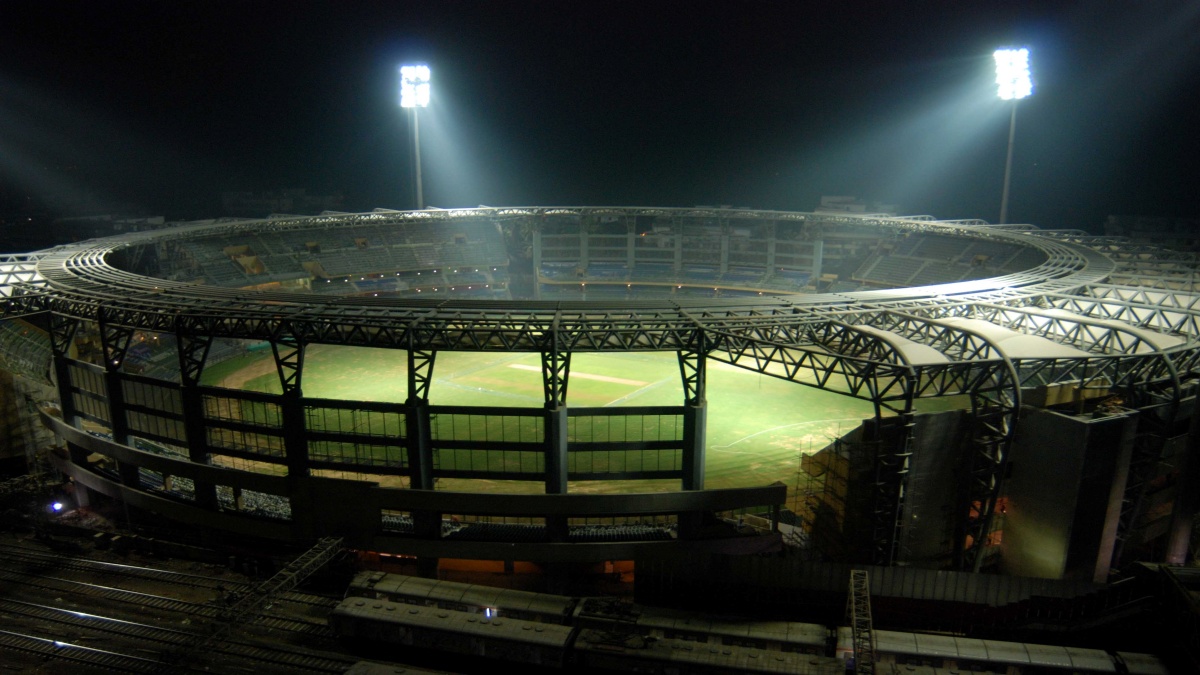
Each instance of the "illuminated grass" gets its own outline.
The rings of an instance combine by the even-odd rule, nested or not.
[[[796,384],[719,363],[708,362],[706,488],[745,487],[784,481],[794,488],[801,453],[815,452],[874,413],[870,403]],[[436,405],[502,406],[536,408],[544,403],[538,354],[454,352],[438,353],[429,400]],[[572,358],[567,401],[581,407],[679,405],[683,398],[678,362],[674,354],[576,354]],[[306,353],[302,384],[306,397],[352,400],[402,402],[407,396],[407,355],[404,351],[315,345]],[[206,382],[235,378],[241,371],[262,373],[245,381],[241,388],[278,394],[280,387],[269,354],[241,358],[207,369]],[[503,418],[485,422],[456,419],[454,424],[472,424],[470,436],[495,440],[531,440],[531,419]],[[648,451],[624,454],[620,459],[607,458],[601,453],[573,453],[573,462],[599,469],[609,466],[604,462],[619,461],[623,469],[657,468],[664,457]],[[637,489],[677,489],[678,481],[572,482],[580,491],[609,491]],[[473,457],[476,464],[530,469],[532,453],[494,452]],[[592,428],[592,440],[628,440],[659,432],[651,421],[646,429]],[[504,481],[453,481],[454,489],[492,489]],[[467,464],[473,460],[461,451],[442,459]],[[535,483],[526,486],[535,491],[541,488]],[[449,489],[449,480],[439,486]]]

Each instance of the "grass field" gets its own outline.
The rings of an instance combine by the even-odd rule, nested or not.
[[[815,452],[874,413],[871,403],[806,387],[712,361],[708,362],[706,488],[759,486],[780,480],[794,488],[801,454]],[[629,354],[575,354],[572,358],[567,404],[582,407],[680,405],[683,399],[678,363],[674,354],[633,353]],[[535,354],[438,352],[430,394],[432,404],[540,407],[543,402],[539,355]],[[406,355],[404,351],[316,345],[306,351],[302,385],[305,396],[335,399],[401,402],[406,398]],[[227,361],[205,369],[206,384],[278,394],[280,388],[269,351]],[[596,481],[571,485],[571,491],[647,490],[678,489],[678,481]],[[524,491],[541,488],[535,484],[504,486],[508,481],[454,481],[454,485],[442,484],[447,489],[480,489],[480,483],[492,484],[485,489]]]

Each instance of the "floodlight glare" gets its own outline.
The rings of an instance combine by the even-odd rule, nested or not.
[[[1025,48],[1008,48],[995,50],[994,55],[996,66],[996,79],[998,86],[998,96],[1005,100],[1014,100],[1028,97],[1032,92],[1032,85],[1029,66],[1029,51]]]
[[[406,65],[400,67],[401,89],[400,105],[405,108],[422,107],[427,107],[430,101],[430,68],[426,65],[420,64],[418,65]]]
[[[418,209],[424,208],[421,174],[418,110],[429,105],[431,95],[430,76],[430,67],[425,64],[413,64],[400,66],[400,106],[412,110],[413,137],[416,193],[416,205]]]
[[[1017,101],[1031,95],[1032,87],[1029,65],[1029,50],[1025,48],[1003,48],[995,50],[994,55],[996,67],[996,81],[998,85],[998,95],[1000,99],[1012,101],[1006,164],[1000,214],[1000,224],[1007,224],[1007,211],[1010,186],[1016,118]]]

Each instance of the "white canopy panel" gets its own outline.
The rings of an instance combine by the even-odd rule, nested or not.
[[[1011,359],[1091,358],[1095,356],[1084,351],[1037,336],[1023,334],[984,320],[953,317],[938,321],[944,324],[959,327],[980,335],[995,345],[1006,356]]]
[[[20,283],[39,285],[45,284],[45,280],[36,270],[37,257],[30,254],[17,254],[0,256],[0,296],[6,297],[12,295],[12,285]]]
[[[917,366],[941,364],[949,362],[949,358],[934,348],[910,340],[898,334],[869,325],[861,324],[853,326],[856,330],[874,335],[886,342],[898,352],[909,365]]]
[[[1055,309],[1038,310],[1038,314],[1082,322],[1121,330],[1137,336],[1157,350],[1166,350],[1186,343],[1186,339],[1180,336],[1171,335],[1110,319],[1095,318],[1061,309]]]

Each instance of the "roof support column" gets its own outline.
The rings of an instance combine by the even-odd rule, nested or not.
[[[968,449],[964,456],[964,469],[961,487],[963,495],[956,538],[957,563],[960,570],[978,572],[982,568],[996,506],[1002,486],[1017,415],[1020,408],[1019,380],[1011,361],[1005,356],[1002,361],[993,361],[983,366],[992,372],[975,375],[971,391],[972,411]]]
[[[307,424],[302,391],[302,378],[305,343],[285,328],[280,330],[270,341],[276,368],[283,394],[279,398],[282,434],[292,515],[292,530],[295,537],[308,538],[315,536],[320,505],[314,487],[309,479],[309,462],[306,433]]]
[[[132,446],[126,413],[125,399],[120,366],[124,360],[133,335],[133,329],[126,327],[109,325],[101,315],[100,320],[101,343],[104,355],[105,381],[111,433],[115,442],[125,446]],[[118,471],[122,484],[133,489],[140,489],[141,485],[138,466],[121,460],[118,464]]]
[[[694,347],[677,352],[683,385],[685,401],[684,414],[682,469],[683,467],[682,490],[702,490],[704,485],[706,433],[706,368],[707,352],[705,348],[706,342],[703,332],[698,331]]]
[[[1182,393],[1179,372],[1172,359],[1163,353],[1160,357],[1161,370],[1169,374],[1171,385],[1166,391],[1156,394],[1149,390],[1145,382],[1137,382],[1141,377],[1134,377],[1123,389],[1127,404],[1139,411],[1133,448],[1128,467],[1128,478],[1125,484],[1112,559],[1112,566],[1122,566],[1132,560],[1131,554],[1137,550],[1137,546],[1125,546],[1131,538],[1140,538],[1139,525],[1145,512],[1146,496],[1153,491],[1154,476],[1175,431]],[[1190,451],[1190,446],[1185,452],[1185,465]]]
[[[277,372],[282,389],[281,406],[283,437],[289,477],[297,478],[307,476],[309,468],[306,433],[306,421],[303,406],[301,385],[305,344],[290,333],[281,333],[270,341]]]
[[[70,378],[70,371],[67,362],[70,357],[70,352],[79,323],[76,319],[56,314],[50,314],[50,334],[54,365],[54,371],[60,398],[60,409],[64,422],[73,427],[78,427],[78,417],[75,409]]]
[[[79,324],[76,319],[52,313],[49,320],[54,372],[60,401],[60,408],[63,421],[69,426],[78,428],[81,424],[75,406],[69,361],[70,353]],[[69,445],[72,462],[80,466],[86,466],[88,452],[73,445]]]
[[[568,465],[567,460],[567,410],[566,399],[571,353],[561,345],[557,317],[554,322],[549,349],[541,352],[541,360],[544,392],[545,422],[545,451],[546,493],[551,494],[562,494],[567,492]]]
[[[406,401],[406,432],[405,443],[410,475],[410,489],[434,490],[431,433],[431,418],[429,408],[429,392],[437,351],[409,348],[408,353],[408,397]]]
[[[1131,538],[1140,538],[1141,533],[1137,531],[1144,509],[1144,499],[1161,460],[1176,414],[1177,404],[1171,403],[1163,410],[1150,409],[1141,411],[1137,418],[1137,425],[1128,467],[1128,476],[1123,496],[1117,535],[1112,560],[1113,566],[1121,566],[1129,561],[1129,553],[1136,550],[1135,546],[1126,547]]]
[[[186,335],[177,328],[176,338],[181,377],[181,400],[184,426],[190,462],[201,464],[210,464],[203,398],[200,388],[200,381],[213,338],[209,335]],[[204,508],[215,510],[218,504],[214,484],[195,479],[194,486],[196,504]]]
[[[549,348],[541,352],[541,358],[545,404],[544,419],[545,469],[545,493],[550,494],[565,494],[568,490],[568,410],[566,401],[571,352],[562,342],[559,327],[559,316],[552,323]],[[564,516],[548,516],[545,521],[548,538],[553,542],[566,541],[568,534],[568,523]]]
[[[434,490],[435,486],[433,474],[432,419],[430,412],[429,395],[437,352],[431,349],[422,349],[414,346],[410,336],[410,344],[407,354],[407,386],[405,444],[409,469],[409,488],[419,490]],[[442,513],[430,510],[413,510],[412,515],[415,535],[424,539],[439,540],[442,535]],[[418,559],[418,575],[427,578],[437,578],[438,558],[421,555]]]
[[[908,488],[908,482],[915,424],[913,416],[913,402],[916,386],[915,374],[904,378],[904,396],[903,407],[895,418],[883,418],[877,399],[875,423],[873,429],[877,451],[875,462],[875,493],[873,501],[874,529],[872,563],[879,565],[893,565],[902,559],[901,552],[904,533],[904,511]]]
[[[968,394],[972,403],[968,433],[957,469],[958,481],[952,542],[955,568],[964,571],[979,571],[984,561],[997,503],[1003,484],[1011,444],[1021,403],[1020,379],[1012,360],[987,336],[969,328],[911,315],[895,313],[885,316],[896,320],[889,323],[888,329],[932,347],[955,360],[944,366],[926,366],[915,384],[920,390],[938,395]]]

